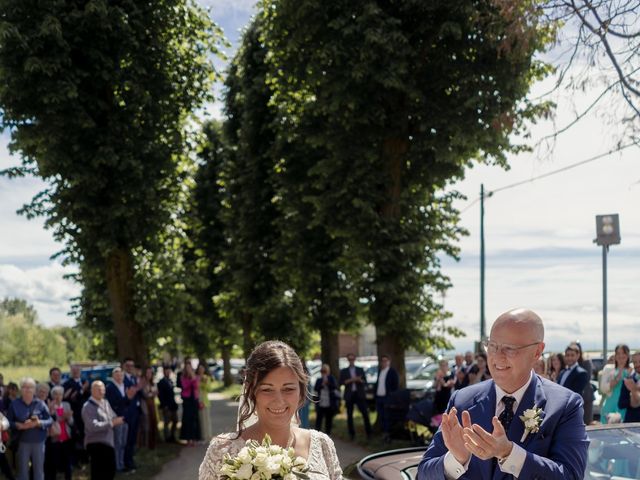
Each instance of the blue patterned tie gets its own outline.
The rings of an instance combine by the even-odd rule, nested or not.
[[[502,401],[505,406],[504,411],[500,414],[499,419],[503,426],[506,433],[508,431],[510,424],[514,417],[513,407],[516,400],[513,396],[503,396]]]

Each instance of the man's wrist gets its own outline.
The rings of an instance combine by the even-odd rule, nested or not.
[[[465,458],[461,459],[457,457],[458,456],[452,453],[455,460],[462,465],[466,465],[469,460],[471,456],[470,452]]]
[[[500,461],[498,462],[503,462],[508,458],[511,453],[513,449],[513,442],[510,441],[503,451],[499,453],[501,454],[495,457]]]

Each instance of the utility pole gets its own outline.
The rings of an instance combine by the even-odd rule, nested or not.
[[[484,185],[481,183],[480,200],[480,343],[486,338],[485,331],[485,255],[484,232]]]

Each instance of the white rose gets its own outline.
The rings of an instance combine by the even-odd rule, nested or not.
[[[256,451],[256,454],[253,460],[253,464],[260,469],[266,465],[268,461],[269,457],[269,455],[265,452],[264,451],[260,452]]]
[[[525,421],[525,427],[530,430],[537,426],[537,421],[534,419],[529,419]]]
[[[220,472],[224,475],[230,477],[234,476],[236,470],[235,466],[225,463],[221,468]]]
[[[293,460],[290,456],[286,455],[282,457],[282,459],[281,463],[283,468],[287,471],[291,470],[291,468],[293,464]]]
[[[237,456],[238,459],[244,464],[252,463],[251,462],[251,456],[250,452],[248,448],[244,447],[240,451]]]
[[[536,412],[532,409],[529,409],[524,411],[524,417],[527,419],[532,419],[536,416]]]
[[[296,475],[289,473],[284,476],[283,480],[298,480],[298,477]]]
[[[243,464],[238,470],[235,475],[236,478],[240,480],[248,480],[252,477],[253,471],[253,466],[250,464]]]
[[[258,472],[254,472],[252,475],[250,480],[260,480],[260,473]]]
[[[271,445],[269,450],[271,454],[278,454],[282,453],[282,447],[281,447],[277,445]]]
[[[303,457],[299,456],[295,458],[294,465],[296,467],[302,467],[306,466],[306,461]]]
[[[280,471],[280,467],[281,469],[280,462],[276,460],[278,459],[273,458],[272,457],[267,464],[266,468],[268,472],[272,475],[277,475]]]

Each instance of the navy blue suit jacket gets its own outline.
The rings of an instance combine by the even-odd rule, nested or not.
[[[106,387],[106,391],[105,396],[114,412],[115,412],[117,416],[125,416],[128,407],[130,402],[126,394],[126,385],[125,388],[125,393],[123,397],[120,392],[117,386],[114,382],[109,382]]]
[[[589,382],[589,375],[587,371],[583,368],[578,365],[568,374],[568,378],[563,382],[563,386],[568,389],[581,395],[584,392],[585,388]]]
[[[345,384],[345,381],[351,378],[349,367],[340,370],[339,381],[340,386],[345,385],[344,395],[345,402],[353,400],[366,400],[366,395],[365,388],[367,384],[366,376],[363,368],[361,367],[355,366],[355,372],[356,376],[360,376],[363,382],[356,383],[356,392],[352,391],[353,384]]]
[[[625,423],[636,422],[640,422],[640,407],[631,408],[630,401],[630,392],[624,384],[622,384],[618,404],[618,409],[626,409],[624,420]],[[640,375],[634,372],[634,373],[630,378],[637,382],[640,378]]]
[[[126,408],[125,418],[127,423],[131,423],[136,420],[139,415],[141,411],[140,408],[142,396],[140,389],[130,401],[127,410]],[[136,377],[132,377],[133,380],[129,379],[126,374],[123,382],[125,386],[125,391],[132,386],[137,385],[138,381]]]
[[[583,421],[583,401],[581,396],[553,382],[534,375],[518,407],[514,418],[507,433],[508,438],[528,452],[518,480],[544,479],[549,480],[583,480],[587,462],[587,452],[589,443]],[[496,407],[496,395],[494,380],[488,380],[454,392],[448,406],[448,411],[455,405],[460,422],[463,409],[469,411],[472,423],[476,423],[489,432],[493,432],[492,421]],[[444,456],[448,452],[439,429],[424,456],[418,468],[418,480],[440,480],[444,478]],[[467,480],[498,480],[514,478],[510,475],[502,472],[493,459],[482,460],[472,455],[468,471],[459,478]],[[520,441],[524,432],[524,423],[518,418],[527,410],[535,406],[542,409],[542,422],[538,432],[529,434],[524,442]]]

